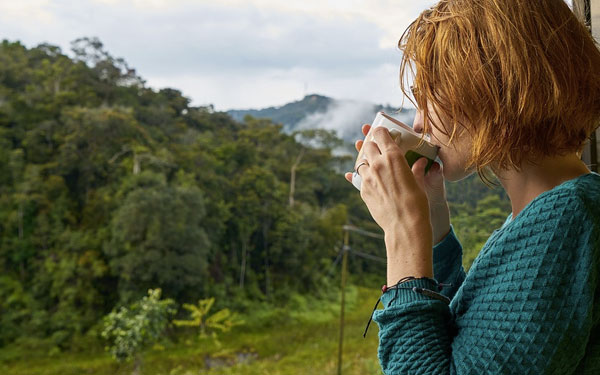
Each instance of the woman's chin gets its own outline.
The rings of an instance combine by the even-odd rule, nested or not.
[[[443,171],[444,179],[445,180],[451,182],[455,182],[456,180],[454,175],[451,170],[450,170],[445,167]]]
[[[474,172],[466,171],[463,169],[453,167],[455,166],[444,164],[443,172],[444,178],[446,181],[455,182],[459,181],[467,177],[473,173]]]

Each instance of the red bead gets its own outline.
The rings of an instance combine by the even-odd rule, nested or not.
[[[387,291],[387,286],[384,284],[381,289],[383,294],[384,293]]]

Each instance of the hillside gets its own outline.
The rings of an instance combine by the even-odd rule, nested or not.
[[[82,39],[75,43],[81,53],[72,58],[51,44],[28,48],[17,42],[4,41],[0,45],[0,200],[0,347],[19,340],[40,340],[56,350],[65,350],[74,342],[98,338],[97,326],[112,309],[139,300],[150,288],[160,288],[164,296],[180,304],[215,296],[215,309],[227,307],[241,312],[250,300],[284,304],[292,292],[312,293],[330,279],[325,273],[337,256],[336,246],[342,237],[341,226],[348,221],[375,230],[365,206],[358,203],[354,188],[334,169],[340,162],[329,147],[306,147],[269,120],[249,118],[241,122],[208,107],[193,107],[179,90],[168,88],[155,91],[122,60],[111,56],[98,40]],[[381,266],[357,262],[351,268],[357,275],[381,271]],[[297,167],[294,189],[290,187],[290,170],[300,154],[304,157]],[[306,134],[307,141],[321,144],[319,137],[333,139],[327,133]],[[378,244],[370,244],[364,251],[379,251]]]
[[[230,110],[226,112],[236,120],[242,122],[245,115],[250,115],[257,118],[268,118],[276,123],[280,123],[284,125],[284,129],[288,130],[292,129],[307,116],[316,113],[325,113],[335,100],[328,97],[315,94],[305,96],[302,100],[293,102],[277,107],[271,107],[260,109],[236,110]]]
[[[238,121],[243,121],[245,115],[250,115],[256,118],[266,118],[283,125],[283,130],[288,133],[302,129],[323,129],[332,130],[347,143],[351,143],[360,136],[360,126],[365,123],[370,123],[374,118],[377,112],[384,111],[410,125],[414,116],[414,110],[410,109],[401,110],[387,105],[377,105],[372,103],[349,100],[339,100],[315,94],[305,96],[302,100],[289,103],[279,107],[271,107],[262,109],[232,110],[226,112]]]
[[[27,48],[17,41],[0,43],[0,203],[0,371],[12,351],[51,353],[58,364],[61,353],[73,350],[84,352],[106,345],[100,336],[105,318],[122,306],[134,306],[149,290],[158,288],[175,306],[179,318],[188,314],[181,306],[214,297],[214,312],[226,308],[247,316],[259,305],[270,311],[294,311],[294,302],[311,295],[329,301],[336,299],[343,240],[342,226],[348,223],[372,232],[381,232],[355,188],[345,180],[339,169],[356,155],[336,155],[334,148],[342,142],[327,130],[341,130],[345,138],[356,139],[362,122],[369,122],[377,110],[394,110],[369,104],[312,96],[271,113],[297,113],[300,119],[287,127],[263,118],[248,116],[238,122],[226,113],[213,111],[211,107],[194,107],[178,89],[150,89],[126,62],[109,54],[98,40],[83,38],[74,43],[81,53],[72,58],[51,44]],[[465,266],[469,265],[491,232],[501,225],[509,211],[501,192],[489,190],[473,177],[447,188],[456,231],[463,245]],[[377,289],[386,271],[385,264],[373,260],[385,257],[384,243],[373,238],[353,235],[349,244],[358,251],[348,258],[348,272],[359,285]],[[182,331],[170,331],[170,340],[177,341]],[[289,131],[320,128],[292,136]],[[249,322],[244,331],[260,327]]]

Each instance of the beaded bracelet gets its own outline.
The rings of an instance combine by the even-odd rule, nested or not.
[[[399,285],[412,280],[426,279],[431,281],[436,284],[438,291],[441,291],[443,287],[452,286],[452,284],[439,283],[435,279],[427,277],[423,277],[417,278],[413,276],[408,276],[401,279],[394,285],[388,287],[385,283],[382,287],[382,295],[387,292],[391,290],[407,289],[434,299],[436,299],[448,304],[450,303],[450,299],[443,295],[434,291],[428,289],[417,287],[403,287]],[[380,296],[376,303],[370,318],[365,329],[363,336],[365,339],[370,323],[371,323],[373,314],[377,308],[381,300]],[[397,291],[396,294],[390,302],[394,301],[397,297]]]

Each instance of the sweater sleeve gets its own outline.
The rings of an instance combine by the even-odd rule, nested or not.
[[[382,297],[384,309],[375,311],[373,319],[380,327],[378,356],[385,375],[411,374],[572,374],[584,355],[593,325],[594,294],[597,287],[598,235],[585,230],[594,224],[582,220],[580,213],[565,213],[553,208],[554,221],[542,215],[523,220],[486,244],[450,305],[406,289],[387,291]],[[435,289],[435,283],[426,279],[408,281],[402,286]]]
[[[446,284],[451,284],[451,286],[443,288],[440,293],[451,299],[452,299],[465,278],[465,272],[462,263],[462,247],[455,233],[452,224],[449,233],[437,244],[433,248],[433,263],[434,277],[438,282]]]

